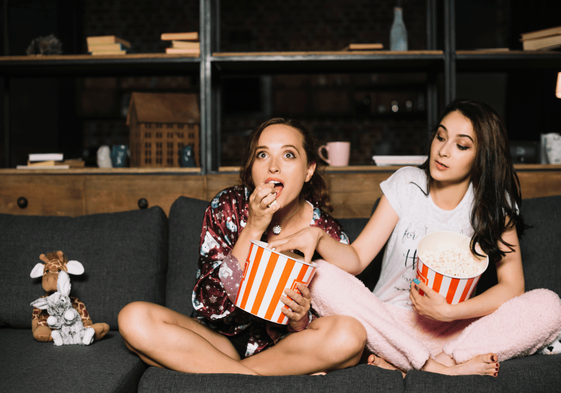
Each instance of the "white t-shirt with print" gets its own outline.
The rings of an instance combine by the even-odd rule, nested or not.
[[[380,278],[373,292],[380,300],[401,307],[411,308],[411,303],[409,299],[410,283],[416,276],[416,269],[417,247],[420,240],[424,235],[442,230],[450,231],[463,234],[470,237],[474,234],[470,221],[470,217],[473,201],[473,187],[471,183],[463,199],[455,209],[449,211],[438,208],[427,191],[427,177],[423,170],[413,167],[404,167],[395,172],[390,178],[380,184],[383,193],[399,217],[398,222],[388,241],[382,264]]]

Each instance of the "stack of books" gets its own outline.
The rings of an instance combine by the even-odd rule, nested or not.
[[[131,43],[119,37],[111,35],[107,36],[91,36],[86,38],[88,46],[88,52],[94,55],[125,55],[131,47]]]
[[[200,45],[199,36],[198,32],[184,32],[182,33],[165,33],[161,34],[161,41],[171,41],[171,47],[166,48],[166,53],[171,54],[191,54],[194,56],[200,56]]]
[[[364,51],[379,50],[383,49],[383,44],[379,43],[351,43],[351,44],[344,48],[343,51]]]
[[[28,159],[27,165],[18,165],[16,169],[59,169],[80,168],[85,166],[84,160],[80,159],[70,159],[64,160],[64,155],[61,153],[40,153],[38,154],[29,154]]]
[[[523,50],[548,50],[556,48],[561,47],[561,26],[542,30],[521,34],[521,40],[523,44]]]

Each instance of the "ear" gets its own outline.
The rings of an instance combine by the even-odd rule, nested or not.
[[[315,172],[316,166],[317,166],[316,162],[311,162],[308,166],[305,182],[306,182],[310,181],[312,177]]]
[[[30,305],[39,309],[43,310],[47,309],[48,305],[48,303],[47,298],[39,298],[32,302],[31,303]]]
[[[37,278],[42,276],[44,272],[44,266],[46,266],[42,263],[37,263],[32,270],[30,274],[30,277],[33,278]]]
[[[62,294],[68,296],[69,296],[71,288],[70,280],[69,276],[65,271],[61,271],[58,276],[57,283],[57,291]]]
[[[41,254],[39,257],[39,259],[43,261],[46,264],[50,262],[46,255],[45,254]]]
[[[79,275],[83,274],[85,270],[83,266],[80,262],[75,260],[70,260],[66,265],[69,274],[78,275]]]

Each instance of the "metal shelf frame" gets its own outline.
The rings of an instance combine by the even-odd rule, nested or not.
[[[427,91],[427,139],[437,120],[438,101],[437,74],[446,73],[446,53],[437,49],[437,0],[426,0],[427,6],[426,20],[427,24],[427,50],[402,52],[380,51],[361,54],[346,54],[342,52],[288,52],[254,53],[225,53],[220,51],[220,0],[209,0],[210,8],[206,11],[204,21],[213,25],[209,30],[215,34],[211,41],[210,52],[204,62],[208,67],[205,75],[207,79],[204,83],[208,88],[204,91],[213,96],[205,102],[211,106],[208,110],[210,120],[213,124],[207,131],[212,134],[207,137],[215,144],[211,147],[212,156],[207,157],[207,172],[218,173],[220,166],[221,115],[220,98],[221,76],[230,75],[316,74],[331,73],[425,72],[428,76]]]
[[[485,72],[526,69],[561,69],[561,52],[534,52],[512,51],[507,52],[455,51],[455,0],[444,0],[438,5],[436,0],[426,0],[427,50],[404,52],[378,51],[360,54],[349,54],[333,52],[228,53],[220,52],[220,0],[199,0],[200,38],[200,57],[173,56],[162,54],[143,54],[109,57],[98,57],[87,55],[57,56],[31,59],[23,56],[0,58],[0,76],[4,84],[4,105],[3,138],[5,149],[5,167],[10,168],[10,79],[21,77],[133,76],[140,75],[191,75],[200,79],[201,139],[202,157],[200,174],[219,173],[221,164],[221,77],[227,75],[260,75],[306,73],[312,74],[331,73],[423,72],[427,74],[426,94],[427,100],[427,121],[429,130],[436,126],[439,101],[438,76],[443,75],[443,101],[445,105],[456,97],[456,73],[466,71]],[[437,6],[443,3],[443,50],[437,50]]]

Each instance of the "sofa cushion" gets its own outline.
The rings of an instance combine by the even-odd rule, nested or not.
[[[561,265],[559,261],[561,254],[561,243],[560,239],[561,227],[561,196],[540,197],[522,201],[522,212],[525,222],[533,227],[527,229],[520,240],[526,287],[527,291],[538,288],[547,288],[561,295]]]
[[[203,217],[209,202],[202,200],[186,197],[179,197],[171,206],[169,216],[169,257],[166,292],[166,306],[185,315],[191,315],[193,310],[192,301],[192,292],[195,285]]]
[[[144,373],[140,382],[138,392],[150,392],[163,391],[162,387],[165,386],[165,391],[169,393],[180,392],[236,393],[257,392],[279,393],[294,392],[336,392],[340,393],[351,392],[380,392],[395,393],[404,391],[404,385],[402,375],[399,371],[391,371],[364,364],[354,367],[332,372],[326,375],[312,376],[260,376],[225,374],[188,374],[151,367]]]
[[[51,343],[38,342],[33,340],[30,329],[14,329],[0,327],[0,345],[2,352],[0,359],[0,371],[1,391],[7,392],[136,392],[139,381],[147,366],[134,354],[127,349],[119,333],[114,331],[109,332],[103,339],[88,346],[72,345],[58,347]]]
[[[168,231],[167,218],[161,208],[156,207],[145,210],[73,217],[0,215],[0,237],[4,245],[0,250],[0,259],[3,273],[0,277],[0,321],[17,328],[30,328],[32,312],[31,302],[45,294],[40,278],[30,279],[30,271],[39,262],[39,254],[62,250],[69,260],[78,260],[84,265],[85,273],[79,276],[70,275],[72,287],[71,294],[84,302],[94,322],[107,322],[112,329],[117,329],[117,317],[121,308],[133,301],[142,300],[163,304],[165,299],[165,276],[168,252]]]
[[[558,391],[561,381],[561,355],[534,355],[527,357],[505,361],[500,363],[500,371],[498,377],[470,375],[466,376],[449,376],[423,371],[409,371],[404,379],[406,392],[415,393],[438,392],[471,393],[471,392],[486,393],[507,392],[512,393],[545,392]]]

